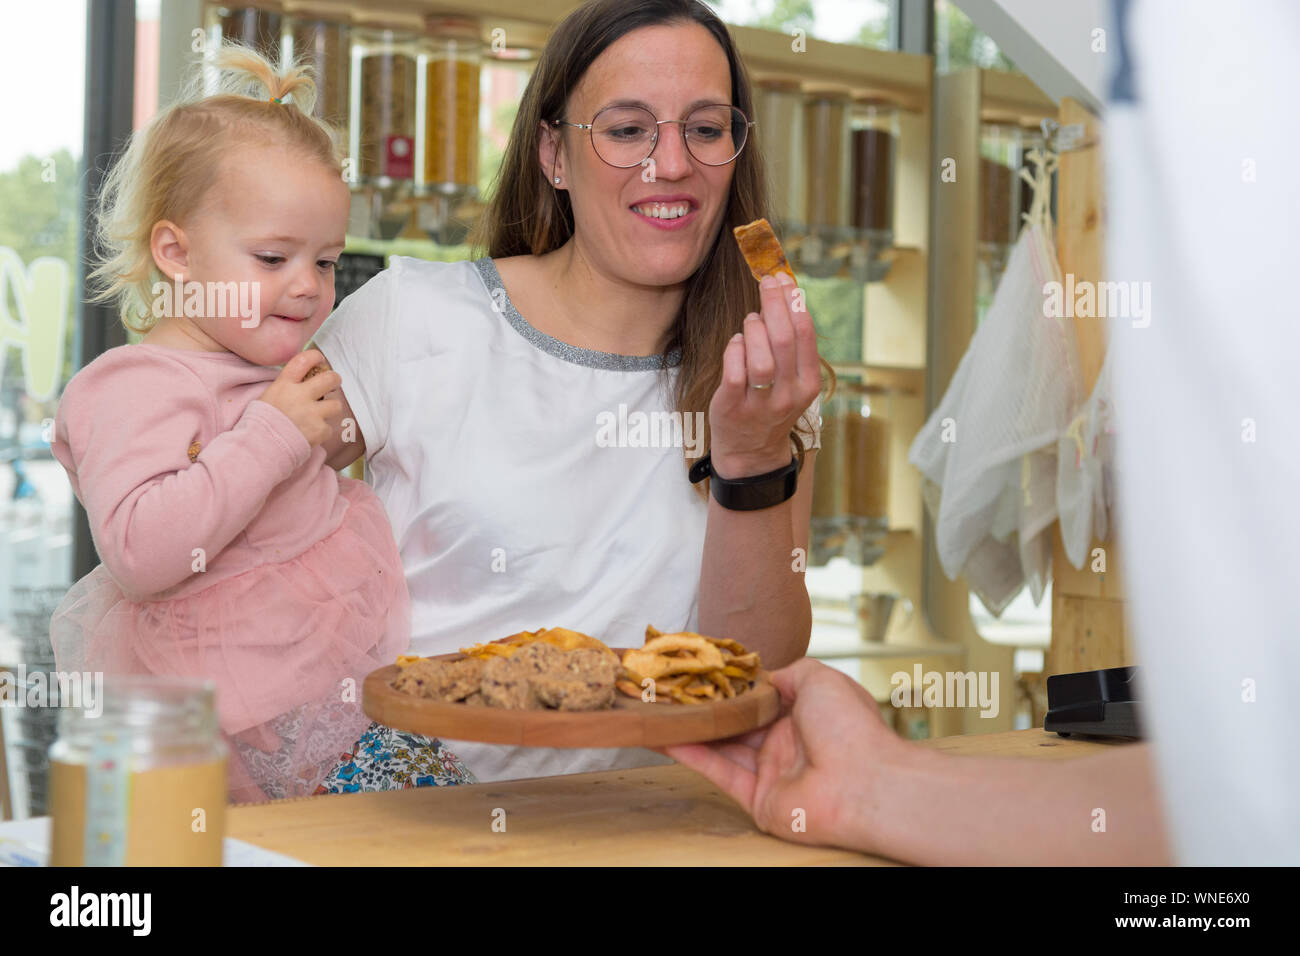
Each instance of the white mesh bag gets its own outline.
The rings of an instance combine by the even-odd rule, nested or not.
[[[1057,442],[1081,401],[1078,347],[1071,318],[1045,315],[1045,283],[1062,281],[1052,241],[1039,223],[1028,224],[1015,244],[987,315],[978,328],[940,404],[914,440],[908,457],[940,491],[935,519],[936,546],[945,574],[951,579],[962,573],[990,612],[998,616],[1027,580],[1037,602],[1050,575],[1050,542],[1045,534],[1057,516]]]
[[[1064,550],[1071,564],[1081,570],[1087,558],[1089,545],[1093,537],[1104,540],[1108,533],[1108,502],[1112,495],[1112,469],[1115,416],[1111,387],[1110,354],[1108,350],[1091,395],[1060,438],[1058,452],[1057,501]]]

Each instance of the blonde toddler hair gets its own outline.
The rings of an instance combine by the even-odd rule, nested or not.
[[[156,324],[151,307],[153,285],[166,279],[154,263],[150,245],[153,226],[160,220],[180,223],[198,207],[206,192],[217,181],[222,158],[239,145],[270,144],[287,147],[322,163],[341,178],[343,170],[338,130],[310,114],[317,95],[311,67],[295,62],[281,69],[251,47],[225,42],[208,61],[199,63],[180,97],[133,135],[122,157],[107,175],[96,206],[95,240],[97,265],[90,275],[93,291],[89,301],[117,301],[121,322],[130,330],[143,334]]]

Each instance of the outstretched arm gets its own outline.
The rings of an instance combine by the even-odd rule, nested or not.
[[[884,725],[872,695],[849,677],[806,657],[771,676],[790,711],[766,728],[733,740],[665,748],[665,753],[702,774],[739,803],[763,831],[790,841],[845,847],[910,863],[940,865],[1165,865],[1173,862],[1158,800],[1149,745],[1122,745],[1105,754],[1059,761],[953,756],[902,740]],[[797,810],[804,828],[791,826]]]
[[[1056,761],[952,755],[910,744],[881,772],[885,785],[876,788],[876,804],[858,803],[852,838],[875,853],[919,864],[960,865],[1171,865],[1173,861],[1158,801],[1150,744],[1130,744],[1100,754]]]

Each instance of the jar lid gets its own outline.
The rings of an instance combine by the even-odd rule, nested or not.
[[[368,10],[361,8],[353,8],[351,12],[352,23],[359,28],[387,29],[418,34],[423,31],[423,20],[418,14],[405,14],[393,11],[377,10]]]
[[[806,97],[811,100],[822,99],[849,100],[852,91],[850,87],[841,84],[823,83],[813,83],[803,86]]]
[[[781,77],[768,77],[757,79],[755,85],[766,90],[799,93],[802,89],[802,84],[797,80]]]
[[[480,35],[489,56],[504,61],[536,60],[547,44],[550,28],[533,22],[493,18],[489,29],[483,29]]]
[[[347,23],[351,19],[352,5],[348,3],[329,0],[284,0],[283,9],[286,14],[301,19],[317,19],[337,22],[343,24]]]
[[[94,675],[99,679],[89,689],[83,685],[76,700],[59,700],[59,736],[73,744],[85,743],[109,734],[129,739],[133,750],[147,750],[150,746],[194,744],[210,740],[217,734],[219,725],[215,703],[216,687],[213,682],[199,679],[140,675]]]
[[[432,37],[440,37],[481,41],[481,26],[479,20],[474,17],[432,14],[425,17],[424,26],[425,32]]]
[[[860,91],[854,93],[852,98],[855,105],[866,107],[877,107],[896,110],[901,108],[896,100],[879,91]]]

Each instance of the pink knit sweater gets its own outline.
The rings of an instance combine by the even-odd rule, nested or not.
[[[98,554],[126,596],[136,601],[188,594],[255,567],[293,558],[338,527],[346,510],[336,473],[324,465],[325,449],[310,444],[285,414],[257,398],[279,374],[278,369],[253,365],[234,353],[195,351],[143,344],[112,348],[78,372],[68,384],[58,407],[52,451],[67,471],[74,490],[86,509]],[[201,556],[206,571],[193,571]],[[197,459],[188,454],[197,442]]]

